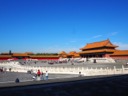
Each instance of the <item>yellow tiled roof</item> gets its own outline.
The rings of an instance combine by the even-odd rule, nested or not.
[[[31,57],[60,57],[57,55],[58,56],[52,55],[28,55]]]
[[[74,54],[74,57],[80,57],[80,55],[81,54],[78,53]]]
[[[28,54],[26,53],[13,53],[12,56],[28,56]]]
[[[68,54],[64,51],[63,51],[58,54]]]
[[[67,54],[70,56],[72,56],[77,53],[74,51],[72,51]]]
[[[110,55],[128,55],[128,50],[117,50],[112,54]]]
[[[10,55],[0,55],[0,57],[13,57]]]
[[[67,56],[80,57],[80,54],[75,51],[70,51],[72,52],[69,52]]]
[[[95,50],[83,51],[79,52],[79,54],[83,54],[94,53],[107,52],[114,52],[116,50],[108,49],[103,49],[101,50]]]
[[[105,47],[118,47],[114,45],[109,41],[111,40],[108,39],[106,40],[98,42],[90,43],[89,43],[84,47],[79,50],[87,49],[96,48],[107,46]]]

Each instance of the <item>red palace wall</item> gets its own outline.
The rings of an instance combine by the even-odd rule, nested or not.
[[[31,59],[35,59],[42,60],[58,60],[60,58],[58,57],[31,57]]]
[[[7,60],[11,58],[8,57],[0,57],[0,60]]]
[[[110,55],[108,54],[106,54],[102,57],[110,57]]]
[[[111,56],[113,55],[109,56],[114,59],[128,59],[128,56]]]
[[[105,54],[104,57],[108,57],[109,58],[110,57],[114,59],[122,59],[123,60],[128,59],[128,55],[115,55]]]
[[[60,58],[58,57],[31,57],[31,59],[46,60],[58,60]],[[8,57],[0,57],[0,60],[7,60],[11,58]],[[18,60],[15,58],[13,58],[13,60]],[[27,58],[23,59],[26,60],[26,59]]]

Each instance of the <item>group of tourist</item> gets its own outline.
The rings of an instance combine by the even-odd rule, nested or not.
[[[48,80],[48,72],[47,70],[45,74],[39,70],[38,70],[35,76],[34,74],[32,78],[34,81],[47,80]],[[19,83],[20,82],[19,78],[16,78],[15,81],[15,83]]]
[[[7,68],[1,67],[0,70],[0,72],[4,72],[8,69]]]
[[[48,72],[47,70],[45,74],[39,70],[38,69],[36,76],[33,76],[33,80],[48,80]]]
[[[0,72],[3,72],[3,68],[4,67],[0,68]]]

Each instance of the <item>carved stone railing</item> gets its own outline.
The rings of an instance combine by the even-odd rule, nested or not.
[[[11,68],[11,71],[15,72],[28,72],[26,71],[31,70],[35,73],[38,71],[36,70],[40,70],[40,71],[45,73],[47,70],[49,73],[60,74],[79,74],[80,71],[82,75],[87,76],[102,75],[106,75],[121,74],[128,74],[128,68],[124,68],[123,64],[122,67],[123,68],[116,68],[116,66],[115,66],[112,68],[107,68],[109,67],[103,68],[98,69],[100,68],[94,68],[96,69],[92,68],[84,67],[77,66],[67,67],[69,66],[61,67],[63,66],[56,67],[58,66],[46,67],[37,67],[29,66],[21,65],[17,62],[8,62],[4,63],[0,63],[0,67],[6,69],[6,71],[10,71],[9,69]]]

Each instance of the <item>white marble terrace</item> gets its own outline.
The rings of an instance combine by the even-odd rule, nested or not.
[[[78,66],[74,66],[70,67],[66,66],[65,67],[61,66],[63,67],[59,66],[60,67],[54,66],[50,66],[52,67],[48,66],[47,67],[45,66],[40,67],[28,66],[24,65],[20,65],[19,62],[14,61],[10,61],[8,62],[4,62],[0,63],[0,67],[2,67],[7,71],[9,71],[9,68],[11,68],[11,71],[16,72],[28,72],[26,71],[31,70],[35,73],[38,71],[36,70],[40,70],[44,72],[47,71],[50,73],[59,74],[79,74],[79,72],[83,73],[81,74],[85,76],[100,75],[106,75],[121,74],[128,74],[128,70],[126,67],[125,69],[123,65],[122,64],[122,68],[116,68],[116,66],[113,66],[115,67],[111,69],[107,67],[108,68],[102,68],[98,69],[100,68],[94,68],[96,69],[92,68],[85,67],[81,66],[83,67]]]

